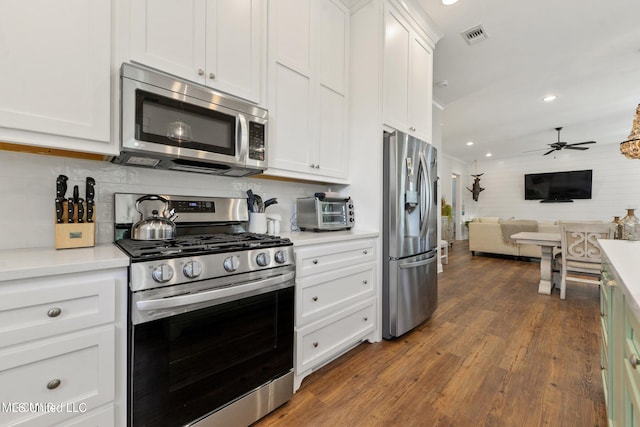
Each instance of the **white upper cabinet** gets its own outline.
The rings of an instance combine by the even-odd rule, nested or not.
[[[402,14],[391,2],[385,6],[385,31],[383,113],[385,124],[429,142],[432,140],[432,79],[433,49],[411,22],[409,18]]]
[[[261,90],[264,71],[263,63],[266,34],[266,9],[264,0],[165,0],[161,1],[147,0],[131,0],[131,60],[257,103],[261,103]]]
[[[268,90],[270,121],[268,168],[267,174],[316,181],[345,183],[347,179],[348,149],[347,132],[348,54],[349,26],[349,11],[341,2],[329,0],[277,0],[269,2],[269,77]]]
[[[3,65],[0,83],[0,141],[105,154],[115,154],[118,145],[111,139],[111,50],[112,2],[105,0],[64,0],[60,1],[31,0],[11,2],[2,8],[0,15],[0,61]]]

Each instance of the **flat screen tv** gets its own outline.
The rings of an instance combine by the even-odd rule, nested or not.
[[[592,195],[592,170],[581,170],[577,171],[571,171],[544,173],[525,174],[525,200],[541,200],[541,202],[569,202],[575,199],[591,199]]]

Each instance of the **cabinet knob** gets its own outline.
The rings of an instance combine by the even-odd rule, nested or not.
[[[366,255],[368,254],[368,251],[367,250],[363,250],[363,254]]]
[[[416,128],[412,126],[408,129],[411,131],[415,131],[416,129]]]
[[[205,74],[204,70],[200,68],[199,70],[198,68],[198,75],[203,76]]]
[[[318,301],[318,297],[317,296],[313,296],[315,297],[312,297],[312,299],[314,302]]]
[[[363,317],[363,321],[366,322],[368,321],[368,317]]]
[[[59,307],[55,307],[50,309],[47,311],[47,316],[53,318],[54,318],[60,315],[61,314],[61,310]]]
[[[315,259],[311,262],[315,265],[319,264],[318,263],[318,260],[316,259]]]
[[[210,73],[209,76],[210,79],[215,79],[215,75],[214,73]]]
[[[634,354],[633,354],[629,357],[629,361],[633,369],[636,369],[637,365],[638,365],[639,361],[636,355]]]
[[[368,280],[364,279],[366,280],[363,280],[363,284],[366,285],[368,284]]]
[[[315,166],[316,169],[319,169],[320,167],[319,163],[318,165],[317,163]]]
[[[310,164],[311,169],[312,168],[315,168],[315,164],[311,163],[313,164]]]
[[[314,348],[317,348],[319,344],[318,342],[313,342],[313,344],[312,344]]]
[[[58,379],[54,379],[54,380],[49,381],[46,386],[48,390],[53,390],[59,387],[61,383],[62,382]]]

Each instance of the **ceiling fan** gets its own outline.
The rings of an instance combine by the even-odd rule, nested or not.
[[[556,143],[548,144],[551,148],[551,149],[542,155],[547,155],[552,153],[555,151],[559,151],[563,149],[582,150],[586,150],[590,147],[582,147],[582,145],[593,144],[597,141],[588,141],[576,143],[569,144],[566,142],[560,142],[560,132],[562,129],[562,127],[558,127],[554,129],[558,132],[558,140]]]

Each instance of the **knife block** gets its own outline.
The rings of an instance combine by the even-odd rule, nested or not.
[[[65,200],[63,203],[63,223],[55,223],[55,248],[59,249],[89,247],[95,246],[95,204],[92,218],[93,222],[89,222],[77,223],[78,219],[77,206],[75,210],[74,223],[68,223],[68,204]],[[86,202],[83,202],[84,212],[86,212],[87,206]],[[54,219],[56,217],[54,208]]]

